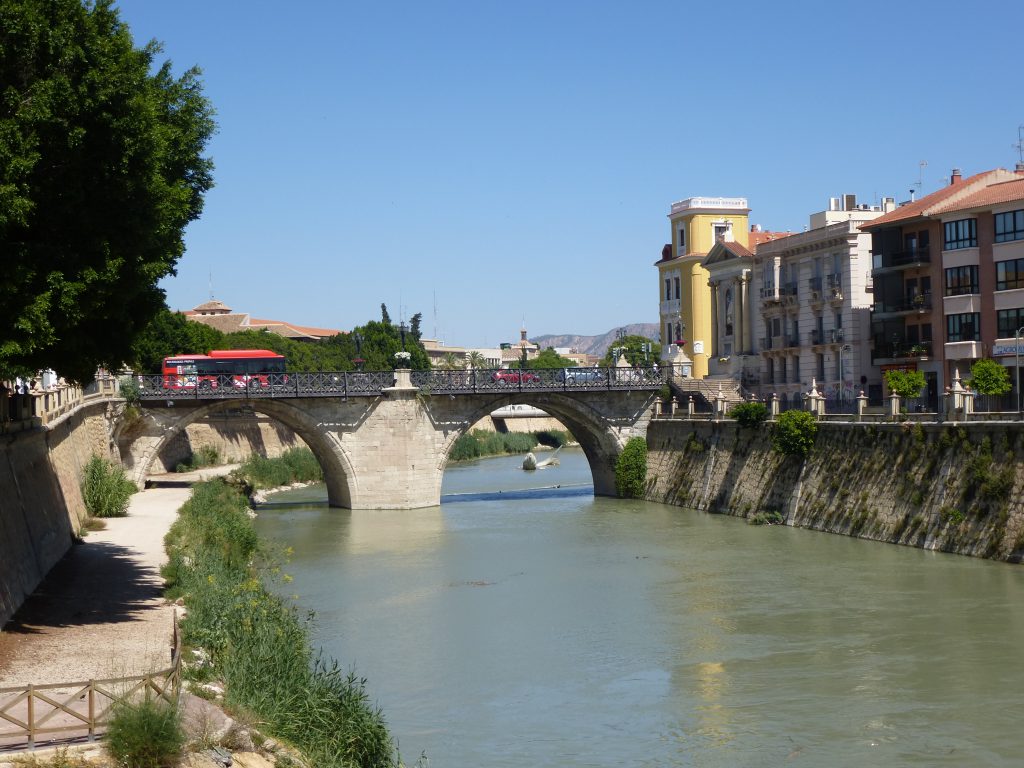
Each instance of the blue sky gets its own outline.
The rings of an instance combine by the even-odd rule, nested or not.
[[[210,146],[216,181],[201,219],[190,226],[178,275],[163,282],[172,309],[191,309],[212,294],[238,311],[309,325],[347,329],[379,316],[382,300],[395,320],[423,312],[423,332],[454,345],[484,346],[515,339],[524,320],[530,333],[598,334],[629,322],[658,322],[656,260],[670,233],[666,216],[672,201],[698,195],[747,197],[753,222],[774,230],[801,230],[830,197],[853,192],[861,203],[889,195],[903,201],[921,173],[924,194],[944,186],[953,166],[970,173],[1016,163],[1017,127],[1024,123],[1017,35],[1024,17],[1020,2],[771,3],[607,2],[294,2],[180,0],[121,0],[117,3],[138,44],[156,38],[178,72],[198,64],[220,129]]]

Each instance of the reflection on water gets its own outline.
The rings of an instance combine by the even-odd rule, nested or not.
[[[408,759],[426,750],[432,766],[914,766],[1018,766],[1024,666],[1020,663],[1024,638],[1024,571],[1019,567],[779,527],[751,527],[735,519],[651,504],[524,488],[588,482],[590,471],[579,452],[563,451],[561,467],[529,474],[519,469],[522,457],[507,457],[448,468],[443,494],[460,500],[430,510],[353,512],[320,507],[263,512],[257,520],[261,533],[295,545],[292,586],[305,605],[318,611],[319,639],[329,652],[367,677]]]

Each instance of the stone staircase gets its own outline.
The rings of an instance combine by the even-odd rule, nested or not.
[[[726,403],[726,412],[735,405],[748,401],[748,396],[739,383],[733,378],[711,378],[699,379],[685,378],[673,375],[668,378],[668,383],[673,393],[681,405],[685,406],[690,396],[693,396],[698,410],[703,411],[714,410],[714,403],[719,394]]]

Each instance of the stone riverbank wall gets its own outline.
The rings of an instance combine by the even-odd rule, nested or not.
[[[1016,562],[1024,558],[1024,426],[1017,424],[998,423],[946,424],[854,424],[820,423],[814,446],[806,459],[785,456],[771,449],[770,424],[743,430],[734,422],[653,420],[648,427],[648,500],[748,518],[777,512],[789,525],[936,550]]]
[[[0,627],[4,624],[54,565],[69,549],[86,516],[80,486],[84,468],[92,455],[111,456],[109,423],[113,413],[109,402],[102,401],[79,408],[46,426],[0,435]]]

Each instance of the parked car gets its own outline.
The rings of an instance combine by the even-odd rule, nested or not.
[[[513,370],[499,370],[494,372],[491,377],[492,381],[502,386],[518,385],[521,377],[523,383],[538,382],[541,380],[538,374],[528,371]]]
[[[592,368],[565,368],[558,371],[557,378],[558,382],[570,385],[583,384],[600,384],[607,383],[607,373],[604,369]]]

